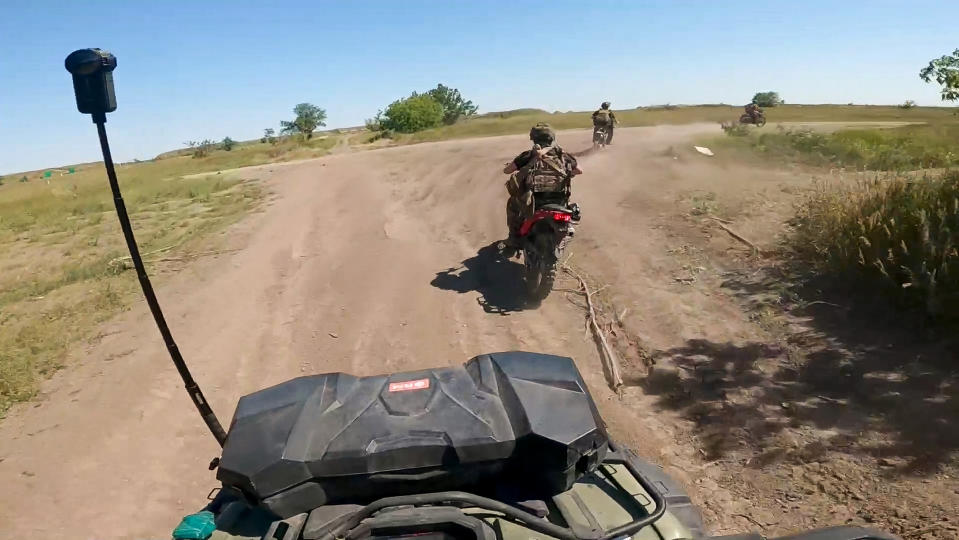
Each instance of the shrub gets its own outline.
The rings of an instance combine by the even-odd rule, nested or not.
[[[783,104],[784,102],[780,97],[778,93],[773,91],[769,91],[756,93],[752,99],[752,101],[761,107],[774,107]]]
[[[264,136],[260,140],[261,143],[266,143],[268,142],[275,145],[277,142],[275,135],[275,130],[272,128],[265,128],[264,131]]]
[[[403,133],[410,133],[438,126],[443,123],[444,113],[442,105],[428,95],[414,95],[408,98],[395,101],[389,105],[380,120],[381,128]]]
[[[18,180],[22,183],[25,183],[29,181],[28,177],[25,175],[24,175]]]
[[[221,144],[221,148],[226,151],[230,151],[237,145],[236,141],[227,136],[222,140]]]
[[[725,133],[730,136],[741,137],[747,136],[750,132],[748,126],[737,122],[725,122],[720,125]]]
[[[911,109],[917,106],[916,102],[912,100],[906,100],[906,101],[899,105],[898,107],[902,109]]]
[[[382,118],[382,111],[378,111],[375,117],[370,119],[365,119],[365,126],[367,130],[375,132],[381,130],[382,128],[381,122]]]
[[[477,108],[471,101],[463,99],[458,89],[446,87],[444,84],[438,84],[436,88],[431,90],[426,93],[441,105],[443,109],[443,123],[450,125],[454,123],[462,117],[467,118],[471,117],[476,114]]]
[[[881,293],[900,306],[911,308],[923,318],[959,323],[959,177],[959,170],[921,178],[906,177],[878,178],[852,186],[819,184],[800,206],[793,224],[795,228],[790,240],[791,249],[801,260],[811,263],[819,273],[847,279],[871,293]]]
[[[207,156],[213,149],[215,142],[209,139],[205,139],[201,141],[189,141],[185,143],[192,151],[191,153],[193,158],[202,158]]]

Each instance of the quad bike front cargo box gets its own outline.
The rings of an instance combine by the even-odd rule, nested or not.
[[[340,373],[301,377],[240,398],[223,450],[217,477],[226,487],[238,489],[245,497],[284,518],[324,505],[344,501],[358,503],[388,496],[449,490],[487,491],[512,486],[545,497],[568,490],[580,477],[596,469],[608,450],[608,435],[579,372],[571,358],[520,352],[481,355],[458,367],[359,378]]]

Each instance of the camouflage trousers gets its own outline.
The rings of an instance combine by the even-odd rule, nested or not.
[[[511,236],[516,236],[523,222],[527,219],[533,216],[535,209],[534,199],[531,191],[523,189],[522,183],[515,173],[506,184],[510,196],[507,202],[506,209],[507,224],[509,232]]]

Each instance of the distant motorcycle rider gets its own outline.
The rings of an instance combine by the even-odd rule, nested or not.
[[[752,120],[754,124],[762,114],[762,110],[755,102],[751,102],[745,106],[745,114],[749,116]]]
[[[607,135],[605,144],[610,145],[612,140],[614,124],[617,122],[615,115],[611,109],[610,111],[610,102],[603,102],[600,109],[596,110],[592,115],[594,130],[593,132],[594,136],[599,128],[605,127]]]
[[[555,133],[549,124],[539,123],[531,128],[529,136],[533,144],[532,148],[521,153],[504,166],[503,172],[511,175],[506,185],[509,196],[506,209],[509,234],[506,244],[510,248],[518,248],[520,244],[519,237],[520,228],[525,220],[533,216],[537,202],[544,203],[567,204],[571,192],[570,187],[572,177],[582,173],[574,157],[555,144]]]

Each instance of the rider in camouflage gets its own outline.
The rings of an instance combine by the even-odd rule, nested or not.
[[[560,176],[564,186],[564,198],[568,200],[570,180],[574,176],[582,173],[575,158],[554,144],[556,134],[547,123],[539,123],[531,128],[529,136],[534,145],[530,150],[524,151],[504,166],[503,172],[511,175],[506,184],[509,195],[506,211],[509,234],[506,244],[511,248],[519,247],[519,230],[524,221],[533,215],[536,201],[533,188],[528,181],[531,175],[541,170],[549,174],[554,171]]]
[[[594,135],[599,127],[606,127],[607,131],[606,144],[610,145],[613,137],[613,128],[616,121],[615,115],[610,108],[610,102],[603,102],[600,109],[599,109],[592,114],[592,118],[594,127]]]
[[[755,123],[762,112],[760,108],[754,101],[745,106],[745,112],[752,120]]]

